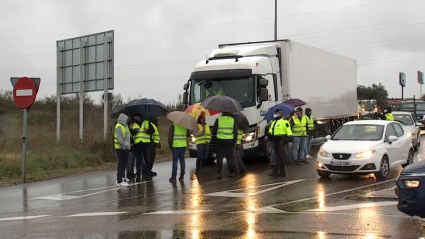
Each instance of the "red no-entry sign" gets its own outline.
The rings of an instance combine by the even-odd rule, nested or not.
[[[14,87],[13,92],[14,102],[15,100],[16,105],[22,109],[26,109],[30,107],[34,102],[35,101],[39,86],[40,82],[40,78],[34,78],[32,79],[27,77],[23,77],[21,78],[12,78],[11,80]]]

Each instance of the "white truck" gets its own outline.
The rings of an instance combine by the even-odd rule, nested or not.
[[[208,59],[201,61],[195,66],[190,78],[184,87],[183,101],[187,106],[202,101],[209,96],[216,94],[223,94],[239,101],[244,108],[243,112],[249,121],[250,127],[243,135],[244,157],[270,159],[271,149],[265,139],[265,129],[268,123],[263,117],[271,107],[288,99],[301,99],[307,103],[303,108],[311,108],[314,116],[318,121],[319,125],[316,137],[322,137],[332,133],[345,121],[352,120],[357,117],[357,69],[356,60],[288,40],[271,41],[240,43],[219,45],[218,49],[212,51]],[[214,134],[210,146],[209,158],[214,160],[216,155],[215,146],[216,138]],[[196,147],[192,136],[189,143],[189,151],[190,157],[196,157]],[[207,123],[212,126],[218,116],[207,117]]]

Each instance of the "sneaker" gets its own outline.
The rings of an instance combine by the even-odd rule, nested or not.
[[[221,174],[217,174],[217,179],[222,179],[222,175]]]
[[[277,174],[269,173],[268,175],[271,177],[277,177]]]
[[[136,180],[137,183],[142,182],[142,179],[139,177],[137,177]]]
[[[176,178],[173,178],[173,177],[169,179],[169,182],[175,182],[176,180]]]
[[[300,160],[300,163],[303,164],[310,164],[305,160]]]
[[[120,187],[126,187],[130,185],[126,182],[124,181],[123,181],[121,183],[117,183],[117,186]]]
[[[152,172],[152,176],[155,177],[157,176],[157,173],[156,172]]]
[[[307,155],[306,158],[308,159],[312,159],[313,157],[309,155]]]
[[[180,177],[179,180],[180,181],[184,181],[184,177]]]

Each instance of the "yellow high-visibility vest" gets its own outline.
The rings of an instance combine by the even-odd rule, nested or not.
[[[177,124],[173,124],[174,126],[174,134],[172,147],[179,148],[186,147],[187,145],[188,140],[187,135],[187,129]]]
[[[303,116],[306,118],[306,122],[309,130],[314,130],[314,120],[313,116],[308,117],[307,115]]]
[[[294,136],[305,136],[307,135],[306,128],[306,121],[305,117],[301,117],[303,118],[300,120],[295,116],[292,117],[294,124],[292,130]]]
[[[237,143],[238,145],[242,145],[243,131],[238,129],[238,136],[237,140],[238,138]]]
[[[234,127],[234,118],[233,118],[229,116],[220,116],[218,119],[218,123],[217,138],[220,139],[225,140],[229,140],[234,139],[233,131]]]
[[[114,141],[115,149],[122,149],[122,148],[117,139],[117,128],[120,127],[123,135],[123,139],[127,138],[126,137],[126,126],[123,125],[119,123],[117,123],[115,127],[114,137]]]
[[[211,140],[211,133],[209,125],[205,124],[205,131],[204,135],[203,135],[196,137],[195,138],[195,142],[197,145],[200,144],[205,144],[210,142]],[[200,124],[198,124],[199,131],[201,131],[203,130],[203,126]]]
[[[152,127],[154,128],[155,132],[152,136],[152,139],[153,143],[159,144],[160,142],[160,137],[159,132],[155,124],[151,123]]]
[[[281,118],[281,119],[273,121],[269,130],[270,135],[275,136],[285,136],[285,135],[289,136],[293,135],[293,134],[289,125],[289,122],[286,120]],[[273,133],[273,129],[274,127],[274,131]]]

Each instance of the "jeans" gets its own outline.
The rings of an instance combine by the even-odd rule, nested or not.
[[[244,164],[242,160],[243,152],[243,146],[237,144],[235,147],[235,155],[237,163],[237,165],[239,169],[239,173],[241,174],[246,173],[246,169]]]
[[[180,162],[180,178],[183,178],[185,174],[185,157],[184,159],[185,151],[186,147],[173,147],[172,150],[173,165],[172,166],[172,178],[176,178],[177,175],[178,161]]]
[[[307,136],[295,136],[293,142],[293,157],[294,163],[297,163],[298,161],[298,154],[299,156],[299,160],[305,160],[305,151],[307,140]]]
[[[127,174],[126,173],[128,179],[129,175],[134,175],[134,168],[135,162],[134,151],[131,151],[127,154],[129,155],[128,157],[128,161],[126,170]]]
[[[136,146],[134,152],[137,160],[136,163],[137,178],[139,178],[143,176],[151,177],[152,175],[150,163],[150,144],[145,144],[141,144]]]
[[[305,151],[305,155],[310,155],[310,151],[313,138],[313,136],[307,136],[307,141]]]
[[[117,183],[121,183],[125,175],[125,170],[127,165],[128,159],[128,151],[120,149],[116,149],[117,161]]]
[[[198,144],[197,147],[197,152],[198,154],[196,164],[196,168],[198,169],[202,169],[205,167],[207,158],[208,156],[208,150],[209,148],[208,144]]]
[[[236,173],[237,167],[235,155],[235,144],[231,142],[223,142],[217,141],[217,160],[216,158],[217,164],[217,174],[221,175],[222,171],[223,163],[223,158],[225,157],[227,161],[228,169],[229,173]]]

